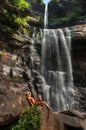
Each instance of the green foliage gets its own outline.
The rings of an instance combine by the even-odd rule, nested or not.
[[[16,30],[23,28],[28,29],[27,21],[30,19],[29,15],[27,16],[22,16],[23,12],[29,8],[30,8],[30,4],[25,0],[9,0],[9,6],[10,4],[12,8],[10,8],[11,11],[9,13],[9,10],[7,10],[3,5],[2,8],[0,11],[0,22],[2,25],[0,33],[8,37],[12,36],[13,33],[17,31]],[[17,12],[11,10],[12,9],[14,9],[15,8]]]
[[[77,5],[77,1],[75,0],[71,0],[71,2],[73,5]]]
[[[50,0],[50,2],[60,2],[60,0]]]
[[[19,16],[15,16],[14,21],[15,24],[20,27],[28,25],[27,24],[27,21],[31,18],[28,16],[24,18],[23,18]]]
[[[12,14],[12,16],[14,20],[13,20],[15,25],[16,23],[18,27],[25,26],[26,26],[26,22],[29,20],[29,16],[23,18],[22,15],[22,11],[26,10],[26,9],[30,8],[30,4],[25,0],[10,0],[10,2],[11,4],[16,6],[19,10],[21,12],[20,15]]]
[[[69,16],[69,20],[78,20],[79,18],[79,14],[74,12],[72,12]]]
[[[37,0],[38,3],[43,3],[43,0]]]
[[[71,2],[73,9],[73,13],[74,11],[76,15],[82,16],[83,14],[84,9],[82,8],[82,4],[79,4],[81,3],[77,0],[71,0]]]
[[[36,108],[38,107],[31,107],[31,108],[21,115],[21,116],[17,124],[10,129],[11,130],[41,130],[42,120],[41,112]]]
[[[69,13],[69,16],[56,19],[52,19],[52,22],[60,22],[65,24],[66,23],[71,22],[76,20],[80,20],[86,18],[86,15],[82,16],[84,15],[81,16],[78,14],[74,12],[73,11],[70,15]]]
[[[30,4],[25,0],[9,0],[11,4],[12,4],[18,7],[18,9],[22,10],[26,9],[30,7]]]
[[[43,0],[32,0],[33,2],[42,3],[43,3]]]

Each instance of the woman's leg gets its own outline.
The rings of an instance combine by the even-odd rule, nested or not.
[[[47,102],[42,101],[43,108],[45,106],[52,111],[54,110],[46,103]]]

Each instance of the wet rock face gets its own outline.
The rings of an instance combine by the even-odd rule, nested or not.
[[[86,111],[86,104],[85,102],[86,98],[85,93],[86,95],[86,43],[85,45],[86,41],[86,24],[82,24],[84,25],[78,25],[73,27],[73,32],[75,33],[72,33],[72,60],[73,70],[74,84],[77,89],[78,89],[79,93],[80,101],[79,99],[80,105],[80,110],[82,111]]]

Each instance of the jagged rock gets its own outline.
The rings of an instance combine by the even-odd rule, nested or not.
[[[29,107],[29,106],[25,98],[24,91],[25,91],[29,88],[27,88],[27,84],[20,84],[16,85],[16,84],[10,82],[6,83],[7,82],[3,82],[1,83],[0,81],[0,126],[3,125],[7,124],[20,114],[20,111],[24,109]]]

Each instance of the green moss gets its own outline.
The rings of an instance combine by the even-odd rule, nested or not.
[[[12,79],[14,82],[18,82],[22,81],[22,78],[18,76],[13,76]]]
[[[42,120],[41,112],[36,108],[38,107],[32,107],[28,110],[25,110],[27,111],[23,114],[21,116],[19,120],[16,125],[12,126],[10,130],[41,130]]]

